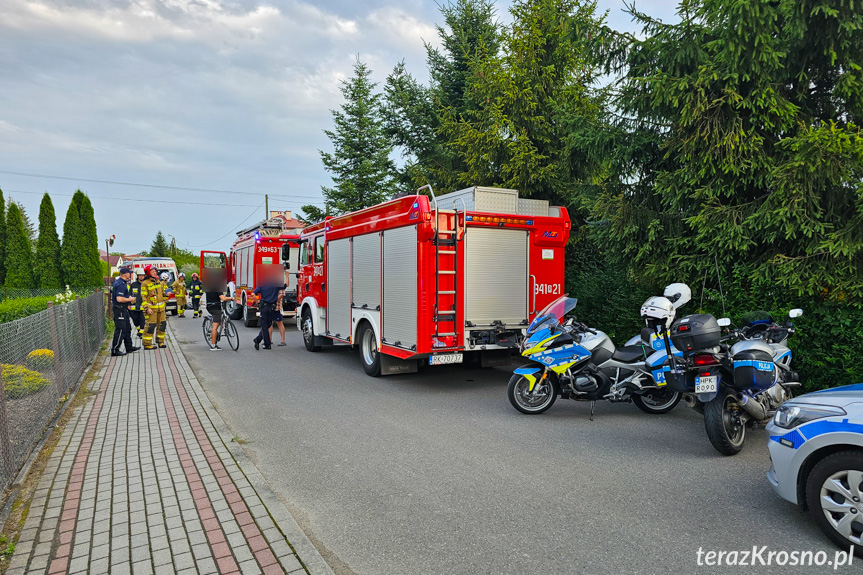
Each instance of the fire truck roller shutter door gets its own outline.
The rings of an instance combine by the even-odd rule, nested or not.
[[[350,340],[351,334],[351,274],[351,239],[329,241],[327,259],[326,291],[327,297],[327,325],[330,336],[346,340]]]
[[[375,233],[354,237],[352,250],[353,266],[353,287],[352,302],[354,307],[376,310],[380,305],[380,281],[381,259],[380,233]]]
[[[495,321],[501,321],[508,325],[517,325],[528,319],[528,233],[522,230],[474,227],[468,230],[465,236],[465,287],[466,291],[465,312],[466,320],[478,326],[489,325]]]
[[[383,237],[383,291],[382,314],[382,337],[389,346],[399,342],[399,347],[410,349],[417,344],[417,311],[419,306],[417,290],[418,275],[417,264],[417,230],[416,226],[385,230]]]

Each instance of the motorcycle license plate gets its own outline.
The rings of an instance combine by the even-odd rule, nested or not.
[[[463,359],[463,354],[459,353],[455,353],[453,354],[443,354],[433,355],[429,357],[429,364],[432,365],[457,364],[462,363]]]
[[[696,376],[695,381],[695,393],[712,393],[717,391],[718,381],[718,376],[714,375],[710,376]]]

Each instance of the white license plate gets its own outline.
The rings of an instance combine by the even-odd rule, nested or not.
[[[463,359],[463,354],[459,353],[455,353],[453,354],[445,354],[433,355],[429,357],[429,364],[432,365],[455,364],[462,363]]]
[[[695,379],[695,393],[712,393],[717,391],[718,381],[718,376],[715,375],[711,376],[697,376]]]

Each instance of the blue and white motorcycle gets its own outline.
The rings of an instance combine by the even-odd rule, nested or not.
[[[756,312],[761,318],[750,318],[743,327],[727,329],[731,323],[728,318],[717,319],[708,314],[697,314],[684,317],[674,322],[670,330],[670,340],[674,347],[683,350],[683,357],[670,360],[670,371],[666,372],[669,388],[684,394],[687,404],[703,413],[707,435],[715,449],[725,455],[734,455],[744,447],[747,427],[768,421],[782,403],[791,397],[791,389],[800,386],[798,374],[791,369],[792,352],[787,346],[787,338],[795,332],[792,322],[778,323],[767,312]],[[802,316],[802,309],[792,309],[789,314],[791,319]]]
[[[558,397],[591,402],[591,421],[597,399],[615,402],[631,401],[644,412],[655,414],[667,413],[679,403],[682,394],[667,389],[655,381],[646,363],[647,358],[655,351],[642,343],[617,348],[606,334],[577,321],[573,316],[566,317],[576,308],[577,300],[563,295],[540,312],[529,326],[520,347],[521,355],[532,362],[515,370],[507,389],[508,398],[515,408],[524,414],[539,414],[550,408]]]

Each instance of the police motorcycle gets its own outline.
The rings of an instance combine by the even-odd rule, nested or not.
[[[683,393],[688,405],[703,412],[706,432],[713,447],[724,455],[736,455],[744,446],[747,427],[768,421],[782,403],[791,397],[791,389],[800,386],[798,374],[791,369],[791,351],[786,344],[788,337],[796,331],[791,322],[777,323],[767,312],[757,312],[740,328],[733,328],[728,318],[717,319],[709,314],[695,314],[679,319],[672,324],[669,335],[670,343],[683,352],[683,358],[669,357],[670,367],[666,374],[668,388]],[[802,309],[792,309],[788,316],[793,319],[802,315]]]
[[[661,387],[666,384],[665,373],[669,369],[668,364],[667,342],[661,333],[669,328],[678,310],[691,300],[691,290],[686,283],[672,283],[665,288],[662,296],[651,297],[642,305],[641,314],[646,324],[639,335],[632,338],[626,342],[624,346],[643,345],[649,349],[646,363],[649,371],[657,386]],[[682,357],[682,353],[671,345],[671,349],[675,356]]]
[[[617,348],[606,334],[577,321],[574,316],[566,316],[576,308],[577,299],[563,295],[541,311],[530,324],[520,345],[521,355],[532,362],[515,370],[509,382],[507,393],[510,403],[519,411],[526,414],[539,414],[550,408],[558,397],[591,402],[590,417],[592,421],[596,402],[602,399],[614,402],[631,401],[644,412],[655,414],[667,413],[679,403],[682,394],[656,385],[644,363],[649,349],[641,344]]]

